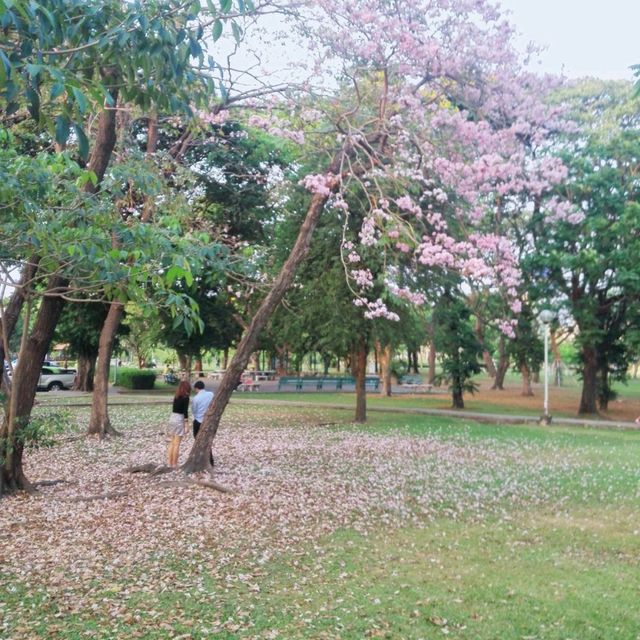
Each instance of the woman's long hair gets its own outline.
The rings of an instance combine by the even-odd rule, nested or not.
[[[182,380],[179,384],[174,395],[174,399],[181,397],[187,397],[190,395],[191,387],[190,383],[186,380]]]

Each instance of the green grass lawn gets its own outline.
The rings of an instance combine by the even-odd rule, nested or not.
[[[529,426],[503,426],[431,416],[370,413],[368,425],[350,424],[350,412],[328,409],[234,403],[225,417],[216,446],[218,480],[235,490],[227,496],[185,488],[162,488],[155,479],[123,476],[121,468],[135,460],[164,453],[159,435],[166,407],[116,408],[113,416],[125,436],[102,443],[75,441],[32,453],[27,472],[35,479],[55,458],[61,471],[74,470],[73,483],[49,488],[38,498],[13,497],[3,500],[0,529],[0,636],[17,640],[28,638],[333,638],[557,640],[638,640],[640,636],[640,434]],[[119,489],[126,497],[75,503],[76,495]]]

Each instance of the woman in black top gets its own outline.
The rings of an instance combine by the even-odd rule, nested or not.
[[[171,437],[168,448],[168,465],[173,468],[177,468],[178,464],[179,452],[181,440],[184,435],[188,417],[189,399],[191,387],[188,381],[183,380],[179,384],[173,399],[172,413],[169,420],[168,431],[168,435]]]

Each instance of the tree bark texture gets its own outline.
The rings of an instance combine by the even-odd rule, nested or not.
[[[494,368],[494,383],[491,389],[498,390],[504,390],[504,382],[509,366],[509,359],[506,348],[506,339],[504,335],[501,335],[499,341],[499,353],[498,366]],[[493,362],[489,355],[489,359]]]
[[[452,408],[457,409],[464,409],[464,405],[463,392],[462,388],[460,384],[455,384],[452,388]]]
[[[209,407],[188,458],[182,468],[188,473],[210,469],[209,457],[213,440],[217,432],[224,411],[257,344],[262,331],[291,284],[298,268],[307,255],[312,235],[328,198],[325,194],[315,193],[313,197],[291,253],[281,269],[270,290],[262,302],[243,335],[222,379],[214,399]],[[335,160],[330,172],[335,173],[339,166]],[[337,177],[331,191],[336,189],[339,185]]]
[[[392,396],[391,379],[391,371],[392,349],[391,345],[389,344],[383,346],[377,341],[376,349],[379,366],[381,382],[381,395],[388,397]]]
[[[560,353],[556,330],[550,330],[550,349],[553,356],[553,382],[554,386],[562,386],[562,374],[563,362]]]
[[[367,418],[366,411],[366,369],[367,355],[368,351],[366,341],[364,336],[360,336],[352,351],[351,364],[351,370],[355,380],[356,402],[355,417],[354,419],[356,423],[365,423]]]
[[[85,184],[85,190],[89,193],[96,193],[104,177],[107,168],[110,162],[117,139],[116,132],[116,125],[117,109],[105,107],[99,117],[95,141],[88,165],[88,169],[94,172],[98,180],[95,185],[89,181]],[[111,94],[115,102],[117,102],[118,96],[118,89],[112,89]]]
[[[102,437],[106,435],[113,435],[118,432],[111,426],[108,413],[108,392],[110,364],[115,337],[124,308],[121,302],[111,304],[101,331],[99,342],[98,361],[95,373],[91,415],[87,434],[96,434]],[[117,110],[113,108],[104,108],[99,117],[96,136],[89,164],[89,168],[95,173],[98,179],[95,186],[88,183],[87,190],[94,193],[97,191],[111,160],[117,139]],[[118,89],[112,89],[111,94],[116,104],[118,99]],[[108,72],[115,79],[116,71]]]
[[[522,363],[520,366],[520,370],[522,378],[522,383],[521,396],[532,396],[534,395],[532,387],[532,379],[530,370],[526,363]]]
[[[418,351],[415,349],[410,349],[408,353],[409,355],[409,368],[415,375],[419,374],[419,362]]]
[[[54,332],[64,305],[64,300],[57,293],[66,286],[66,282],[58,276],[52,276],[49,280],[47,289],[50,294],[43,297],[35,322],[21,349],[13,375],[12,388],[7,411],[0,429],[0,494],[20,490],[33,491],[33,487],[24,474],[22,461],[24,446],[20,433],[29,423],[43,361],[49,348]]]
[[[5,308],[0,325],[0,359],[3,364],[7,354],[5,352],[5,346],[13,334],[22,310],[24,303],[28,296],[38,269],[38,258],[32,258],[31,262],[25,264],[22,270],[19,283],[17,284],[9,302]],[[0,389],[2,384],[0,381]]]
[[[188,356],[183,353],[178,353],[178,358],[179,366],[181,371],[190,372],[191,364],[191,360]]]
[[[77,370],[76,381],[74,387],[75,390],[89,392],[94,391],[94,379],[97,356],[97,352],[79,352],[77,360]]]
[[[582,349],[583,379],[580,403],[578,413],[581,414],[597,414],[597,374],[598,370],[597,353],[595,348],[589,345],[585,345]]]
[[[482,321],[480,317],[476,316],[475,332],[477,340],[482,346],[482,356],[488,375],[492,378],[496,378],[497,370],[494,361],[489,351],[485,348],[484,329]],[[502,388],[494,385],[494,388]]]
[[[102,437],[119,434],[111,425],[108,411],[108,392],[110,364],[117,330],[124,312],[124,303],[112,302],[100,334],[98,356],[92,401],[91,415],[87,434],[92,435],[98,435]]]
[[[609,403],[609,394],[610,390],[609,385],[610,384],[608,367],[606,363],[600,367],[599,375],[598,396],[598,406],[600,411],[607,411]]]
[[[429,322],[427,326],[427,334],[429,338],[428,353],[428,374],[427,383],[433,385],[435,384],[436,376],[436,366],[437,352],[434,337],[434,322]]]

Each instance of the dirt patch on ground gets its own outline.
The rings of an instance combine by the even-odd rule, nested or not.
[[[523,396],[521,386],[518,382],[507,383],[504,390],[491,390],[492,381],[488,378],[479,379],[480,388],[473,396],[469,395],[465,396],[465,407],[470,410],[491,405],[498,407],[503,407],[511,413],[515,413],[519,410],[538,411],[542,414],[544,392],[542,384],[534,385],[534,396]],[[576,417],[582,389],[574,382],[561,387],[550,386],[549,391],[549,407],[552,414]],[[620,421],[634,421],[640,414],[640,398],[635,397],[631,391],[622,392],[618,398],[610,402],[608,411],[600,413],[602,418]]]

